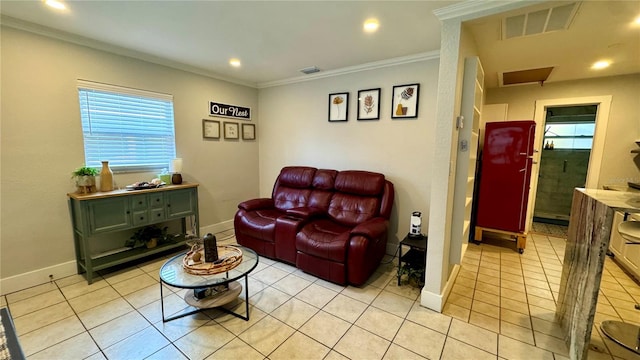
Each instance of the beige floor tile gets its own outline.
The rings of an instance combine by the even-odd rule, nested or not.
[[[507,359],[516,359],[539,360],[554,360],[553,353],[548,351],[502,335],[499,335],[498,344],[498,356]]]
[[[503,288],[513,290],[519,292],[525,292],[525,288],[524,283],[510,281],[505,279],[501,279],[501,288]]]
[[[48,307],[65,301],[64,297],[58,289],[39,294],[32,297],[12,302],[10,298],[7,298],[8,306],[13,317],[16,318]]]
[[[500,307],[500,296],[496,294],[489,293],[476,289],[475,293],[474,294],[474,300],[476,300],[496,306]]]
[[[545,349],[552,352],[557,353],[563,356],[569,356],[569,350],[564,341],[564,340],[538,332],[534,332],[535,342],[537,347],[540,348]]]
[[[28,357],[36,353],[46,349],[68,339],[69,339],[86,331],[76,316],[71,316],[28,333],[19,337],[20,344],[25,355]]]
[[[500,318],[500,307],[493,305],[477,300],[474,299],[472,306],[472,310],[498,319]]]
[[[484,260],[481,260],[480,264],[479,265],[480,268],[490,269],[499,271],[500,269],[499,261],[497,262],[492,262]]]
[[[322,359],[327,355],[330,350],[329,348],[318,342],[299,332],[296,332],[290,337],[272,353],[269,355],[269,359],[279,360],[280,359],[286,360],[291,359],[307,359],[311,360],[316,359]]]
[[[86,280],[83,274],[76,274],[74,275],[73,275],[62,278],[55,280],[55,282],[59,288],[61,288],[77,283],[81,282],[85,282],[86,284]],[[102,279],[102,278],[98,276],[92,280],[97,281],[98,281]]]
[[[393,343],[392,343],[382,359],[385,360],[425,360],[427,359],[413,352],[403,348]]]
[[[478,274],[477,272],[465,269],[460,269],[458,275],[458,276],[474,280],[476,279]]]
[[[469,287],[458,284],[454,284],[452,288],[451,294],[452,293],[454,293],[462,295],[467,297],[472,298],[474,293],[475,289],[474,287]]]
[[[478,274],[477,272],[476,277],[479,275],[483,275],[486,277],[499,278],[500,276],[500,271],[498,270],[481,267],[478,270]]]
[[[420,295],[421,288],[406,285],[402,285],[398,286],[396,282],[391,282],[383,289],[393,293],[407,298],[413,301],[417,300]],[[344,289],[343,292],[344,294]]]
[[[610,299],[613,298],[622,300],[627,301],[634,302],[633,298],[627,291],[623,289],[622,291],[604,288],[601,287],[601,291]]]
[[[500,277],[487,275],[480,273],[479,272],[477,279],[476,289],[478,287],[479,283],[483,283],[491,285],[498,287],[500,286]]]
[[[530,286],[539,288],[547,290],[549,289],[549,286],[545,275],[531,276],[531,277],[526,274],[525,275],[525,284],[528,288]]]
[[[356,359],[382,359],[386,352],[390,344],[390,342],[382,338],[356,326],[352,326],[345,334],[335,346],[334,350],[349,358]]]
[[[326,346],[331,348],[335,345],[351,326],[351,324],[337,317],[323,311],[320,311],[315,315],[306,323],[300,327],[299,331],[320,342]]]
[[[339,294],[331,300],[328,304],[323,307],[323,310],[331,314],[349,322],[353,323],[357,320],[367,307],[367,304],[351,298],[341,294]]]
[[[487,360],[491,359],[496,360],[496,355],[485,351],[478,348],[457,340],[452,337],[448,337],[445,343],[442,355],[440,358],[442,360],[451,360],[468,359],[481,360],[485,359]]]
[[[261,310],[250,305],[249,310],[249,319],[248,321],[223,312],[217,312],[217,315],[213,316],[209,314],[214,320],[228,330],[237,336],[264,318],[267,314]],[[245,310],[245,303],[242,302],[235,305],[235,307],[226,307],[237,313],[243,314]],[[209,313],[209,311],[204,312]]]
[[[124,296],[152,285],[156,285],[159,283],[153,278],[146,273],[129,279],[127,279],[112,285],[115,290],[123,296]]]
[[[91,285],[87,284],[87,280],[82,279],[82,281],[76,282],[60,288],[60,289],[64,295],[68,300],[106,287],[110,286],[106,280],[102,279],[98,279],[94,281]]]
[[[477,347],[492,354],[497,354],[497,334],[494,332],[454,319],[452,322],[448,336]]]
[[[373,307],[368,307],[354,324],[389,341],[392,341],[403,322],[403,319],[387,312]]]
[[[501,266],[501,275],[500,273],[501,279],[504,274],[506,274],[514,276],[522,277],[522,271],[521,264],[516,265],[518,266],[504,266],[506,265]]]
[[[376,298],[371,305],[388,312],[394,315],[404,318],[408,313],[414,303],[414,301],[387,291],[382,291]]]
[[[548,300],[553,300],[554,298],[551,292],[547,287],[547,289],[543,289],[535,287],[525,285],[526,289],[527,295],[532,295],[543,298],[550,299]]]
[[[503,272],[501,275],[500,279],[503,280],[511,281],[512,282],[524,284],[524,280],[523,276],[519,275],[512,274]]]
[[[163,298],[164,312],[165,317],[169,317],[173,315],[191,310],[196,308],[188,306],[183,297],[179,296],[176,294],[171,294]],[[161,303],[159,300],[153,302],[136,310],[141,314],[151,323],[155,323],[162,320],[162,310]]]
[[[471,310],[452,304],[446,303],[444,307],[443,306],[442,314],[458,319],[464,321],[468,321],[470,314]]]
[[[468,297],[455,293],[451,292],[447,301],[447,303],[454,304],[461,307],[468,309],[471,309],[471,307],[473,300],[472,298]]]
[[[104,356],[102,352],[98,352],[84,359],[85,360],[107,360],[105,356]],[[172,358],[171,360],[173,360]]]
[[[56,344],[30,356],[29,359],[38,360],[65,359],[83,359],[100,352],[101,351],[87,332],[82,332],[80,334]]]
[[[543,308],[555,311],[556,309],[556,305],[555,301],[547,299],[548,298],[543,298],[530,294],[527,295],[529,305],[530,304]]]
[[[433,359],[439,358],[443,348],[446,337],[445,335],[427,328],[411,322],[404,322],[394,340],[394,343],[422,356],[426,358]],[[425,341],[425,339],[429,339],[429,341]]]
[[[0,308],[7,307],[7,305],[6,296],[2,295],[1,297],[0,295]]]
[[[75,315],[75,314],[67,302],[63,302],[35,311],[19,317],[13,317],[13,320],[17,335],[21,336],[27,333],[45,326],[49,325],[66,318]]]
[[[234,339],[234,335],[220,325],[213,322],[209,322],[184,336],[174,342],[175,346],[190,359],[204,359]]]
[[[133,311],[129,313],[89,330],[89,332],[100,348],[105,349],[110,346],[150,326],[150,323],[138,313]]]
[[[145,273],[144,271],[136,267],[132,268],[128,268],[120,270],[113,272],[102,274],[102,277],[111,285],[140,275],[144,275]]]
[[[281,262],[275,262],[273,265],[273,267],[277,268],[284,271],[288,273],[292,273],[296,271],[297,269],[295,266]]]
[[[500,326],[500,333],[503,335],[532,345],[536,345],[534,340],[533,331],[529,328],[519,326],[506,321],[501,321]]]
[[[10,305],[19,301],[32,298],[36,296],[58,290],[58,288],[55,283],[47,282],[47,283],[40,285],[28,288],[27,289],[8,294],[6,294],[6,299]]]
[[[295,296],[295,297],[312,305],[318,308],[322,308],[337,295],[337,292],[328,289],[319,285],[315,284],[311,284],[306,288]]]
[[[269,313],[277,308],[283,304],[291,298],[291,295],[285,293],[279,290],[272,287],[267,287],[262,291],[250,297],[249,303],[260,309],[265,312]]]
[[[300,277],[290,274],[283,278],[272,285],[275,288],[279,290],[292,296],[294,296],[307,287],[311,284],[311,282]]]
[[[540,319],[552,322],[555,320],[555,309],[549,309],[543,308],[533,305],[530,304],[529,307],[530,313],[532,317],[536,317]]]
[[[134,310],[134,308],[122,298],[116,298],[116,299],[92,308],[84,312],[78,313],[78,316],[87,329],[91,329],[102,324],[126,314]]]
[[[496,295],[500,295],[500,287],[496,285],[492,285],[484,282],[478,282],[476,286],[476,291],[479,290],[488,293]]]
[[[108,359],[143,359],[150,355],[155,353],[169,344],[169,341],[153,327],[148,327],[143,330],[105,349],[104,352]]]
[[[348,286],[340,293],[352,298],[363,302],[369,304],[375,299],[382,290],[381,288],[373,286],[364,286],[362,287]],[[392,281],[384,288],[389,288],[389,291],[396,293],[398,293],[390,288],[392,287],[398,288],[397,283]]]
[[[132,293],[128,294],[124,297],[133,307],[137,309],[149,304],[160,299],[160,287],[156,282],[156,284],[143,288]],[[166,297],[172,294],[172,292],[170,289],[163,285],[163,296]]]
[[[319,309],[302,301],[295,298],[292,298],[271,313],[271,315],[295,329],[298,329],[314,315],[319,311]]]
[[[475,288],[475,285],[476,281],[471,279],[463,278],[457,278],[455,282],[455,286],[456,285],[464,286],[470,288]]]
[[[502,297],[501,298],[501,308],[521,313],[529,316],[529,312],[528,305],[526,302],[522,302]]]
[[[527,299],[525,293],[520,291],[513,290],[504,288],[502,288],[501,291],[501,297],[526,303]]]
[[[469,323],[483,328],[497,333],[499,332],[500,324],[499,319],[489,316],[473,311],[472,311],[469,318]]]
[[[395,273],[392,273],[380,271],[375,271],[366,282],[366,286],[373,286],[382,289],[388,285],[392,281],[396,281],[397,284],[397,278]]]
[[[188,360],[175,346],[171,344],[166,346],[148,357],[144,360]]]
[[[153,324],[156,329],[162,333],[165,337],[171,341],[174,341],[199,328],[212,321],[210,318],[203,313],[195,313],[197,314],[190,315],[167,322],[160,321]]]
[[[252,347],[244,342],[238,338],[234,338],[234,339],[226,344],[221,348],[215,351],[213,354],[206,358],[207,360],[224,359],[238,359],[240,353],[242,360],[261,360],[265,359],[264,355],[263,355]]]
[[[253,271],[250,276],[268,285],[270,285],[280,280],[289,274],[288,272],[284,271],[272,266],[271,266],[257,272]]]
[[[406,318],[408,320],[447,335],[452,319],[453,318],[443,313],[439,313],[420,305],[417,301],[413,306]]]
[[[119,298],[120,296],[112,287],[108,286],[79,296],[68,300],[69,303],[74,310],[78,313],[85,311],[91,308]]]
[[[561,339],[564,339],[564,332],[559,324],[555,322],[551,322],[539,319],[535,317],[532,317],[531,320],[534,331]]]
[[[528,315],[513,311],[505,308],[501,308],[500,319],[522,327],[531,328],[531,319]]]
[[[313,283],[324,287],[325,287],[338,293],[339,293],[345,289],[345,286],[336,284],[332,282],[327,281],[323,279],[318,279]]]

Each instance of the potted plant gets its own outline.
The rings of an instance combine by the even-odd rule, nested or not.
[[[125,246],[133,248],[139,244],[143,244],[148,248],[154,248],[160,243],[166,242],[168,238],[167,231],[168,227],[161,228],[156,225],[151,225],[139,229],[125,242]]]
[[[408,282],[410,286],[416,287],[420,287],[424,285],[425,275],[425,268],[417,268],[413,267],[409,264],[405,264],[401,267],[400,272],[401,278],[404,283]]]
[[[99,174],[98,169],[84,166],[78,168],[72,172],[72,178],[75,178],[77,187],[79,193],[91,193],[96,190],[95,185],[95,176]]]

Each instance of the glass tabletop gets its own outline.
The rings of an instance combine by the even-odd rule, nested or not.
[[[186,272],[183,268],[183,259],[187,252],[175,256],[166,262],[160,269],[160,278],[163,283],[180,288],[192,288],[209,287],[224,284],[240,278],[251,272],[258,265],[258,256],[254,250],[241,246],[234,246],[242,250],[242,260],[240,264],[229,271],[211,275],[194,275]]]

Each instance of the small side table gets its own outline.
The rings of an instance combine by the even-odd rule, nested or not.
[[[418,238],[412,238],[407,235],[399,244],[399,257],[397,277],[398,285],[399,287],[401,283],[401,271],[403,262],[408,266],[414,269],[425,269],[427,243],[428,241],[427,236],[422,236]],[[402,250],[403,245],[410,248],[407,253],[403,255]]]

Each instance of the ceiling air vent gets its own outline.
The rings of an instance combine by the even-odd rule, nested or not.
[[[574,17],[578,7],[578,3],[572,3],[570,4],[534,11],[527,13],[513,16],[503,19],[502,28],[502,40],[507,39],[532,35],[568,29],[571,22]]]
[[[547,67],[545,68],[541,68],[499,73],[499,83],[501,87],[506,86],[515,85],[538,84],[542,85],[548,78],[550,74],[554,67]]]
[[[304,68],[299,71],[305,74],[310,74],[315,73],[320,71],[320,69],[316,66],[312,66],[310,67]]]

